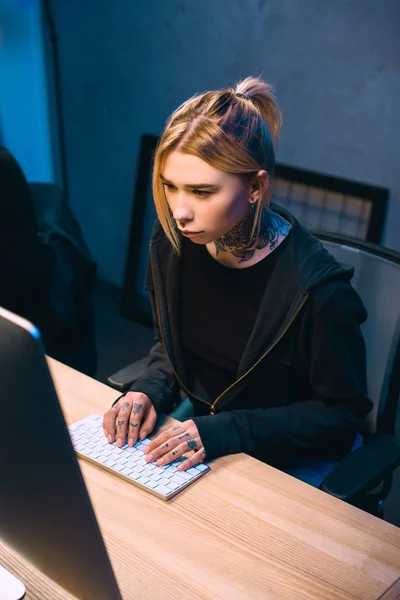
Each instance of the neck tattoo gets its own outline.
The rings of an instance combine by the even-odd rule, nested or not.
[[[286,237],[290,230],[290,225],[281,217],[267,208],[263,208],[260,218],[260,231],[256,238],[256,231],[253,237],[251,236],[256,210],[256,205],[252,204],[249,211],[242,220],[233,227],[228,233],[214,241],[217,257],[220,252],[229,252],[238,259],[240,263],[250,260],[253,256],[256,250],[263,249],[269,244],[271,252],[278,244],[279,240],[282,236]]]

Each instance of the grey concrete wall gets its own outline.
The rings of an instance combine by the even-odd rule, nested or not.
[[[392,193],[385,244],[400,251],[400,170],[397,163],[400,155],[400,112],[398,108],[400,93],[400,0],[232,0],[123,0],[68,0],[51,0],[58,33],[71,203],[103,276],[118,285],[122,282],[139,137],[142,132],[158,134],[171,111],[189,96],[198,91],[229,86],[250,74],[262,75],[274,84],[285,120],[278,160],[289,164],[389,187]]]

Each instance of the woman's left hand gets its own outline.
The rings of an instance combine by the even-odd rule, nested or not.
[[[156,461],[157,466],[164,466],[182,457],[182,455],[194,449],[194,454],[178,466],[176,470],[185,470],[205,460],[205,450],[197,428],[193,420],[189,419],[163,432],[149,443],[144,451],[146,455],[146,462],[151,462]]]

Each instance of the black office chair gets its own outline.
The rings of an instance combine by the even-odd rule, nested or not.
[[[373,244],[343,236],[319,232],[315,234],[340,263],[349,264],[355,267],[355,273],[352,283],[360,295],[368,312],[368,318],[362,327],[367,353],[367,371],[368,391],[374,407],[367,419],[369,433],[364,439],[364,444],[357,450],[348,455],[321,484],[320,489],[379,516],[383,516],[383,504],[390,491],[393,471],[400,463],[400,444],[395,435],[395,426],[400,390],[400,254]]]
[[[43,293],[43,299],[36,324],[41,332],[47,354],[72,367],[93,377],[97,369],[97,351],[95,338],[92,294],[97,280],[97,267],[84,240],[82,232],[62,189],[55,183],[29,183],[29,189],[36,216],[40,263],[41,286]]]
[[[375,245],[352,238],[320,232],[315,234],[340,263],[355,266],[355,273],[352,283],[363,300],[369,315],[363,329],[367,352],[367,374],[369,394],[374,406],[368,418],[369,433],[365,438],[361,447],[350,454],[325,478],[320,487],[324,491],[379,516],[383,517],[383,503],[390,491],[393,471],[400,463],[400,444],[395,437],[395,423],[400,392],[400,254]],[[146,357],[109,376],[108,384],[124,393],[142,373],[147,363]]]
[[[47,354],[93,377],[96,373],[97,353],[95,345],[92,303],[92,293],[96,280],[96,265],[93,261],[83,239],[82,233],[61,188],[54,183],[28,183],[22,169],[10,151],[0,145],[0,277],[0,305],[32,321],[40,330]]]

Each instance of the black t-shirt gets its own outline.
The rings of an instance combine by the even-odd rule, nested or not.
[[[240,269],[223,266],[210,256],[205,245],[198,245],[186,239],[183,250],[183,263],[181,285],[181,340],[189,373],[191,377],[190,385],[195,394],[213,401],[236,380],[239,363],[253,328],[262,298],[269,279],[275,266],[278,256],[286,242],[286,239],[271,253],[255,265]]]

